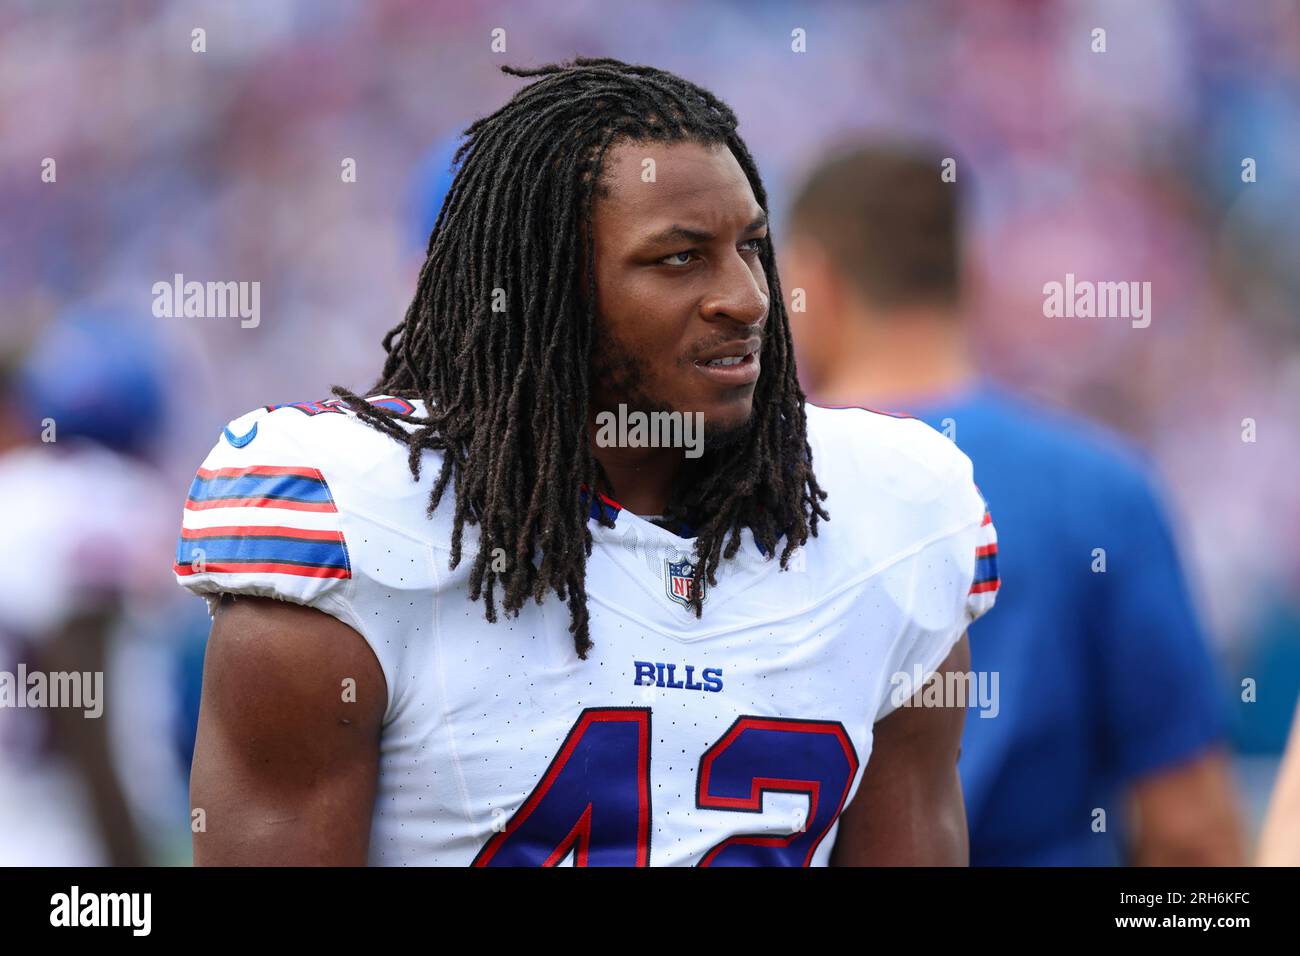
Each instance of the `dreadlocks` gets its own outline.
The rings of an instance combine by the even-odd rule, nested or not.
[[[487,621],[496,622],[495,588],[501,585],[506,614],[517,614],[530,594],[538,604],[550,590],[569,603],[571,633],[580,659],[591,646],[585,587],[586,562],[592,548],[587,499],[578,489],[612,495],[608,478],[591,452],[587,430],[591,346],[597,321],[592,219],[593,195],[605,195],[600,178],[606,151],[618,140],[724,144],[732,151],[765,212],[767,196],[730,108],[703,89],[667,72],[610,58],[582,58],[529,70],[502,66],[508,75],[542,78],[522,89],[499,111],[470,125],[452,163],[459,168],[433,228],[416,293],[403,321],[383,337],[387,358],[374,391],[425,401],[426,418],[382,408],[339,386],[332,389],[363,421],[409,446],[409,468],[417,480],[426,448],[445,454],[426,512],[432,516],[451,481],[456,499],[449,567],[459,566],[465,523],[481,528],[469,582],[471,600],[484,597]],[[760,251],[771,300],[747,441],[705,459],[670,510],[698,520],[691,606],[700,617],[704,578],[713,585],[720,561],[735,556],[746,526],[769,556],[785,534],[781,566],[828,515],[818,502],[826,497],[812,473],[803,402],[770,240],[764,239]],[[508,556],[505,570],[494,569],[496,551]],[[602,525],[614,525],[604,508],[597,507]]]

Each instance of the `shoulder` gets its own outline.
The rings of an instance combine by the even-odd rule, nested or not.
[[[982,519],[984,508],[975,486],[972,463],[956,444],[919,419],[854,407],[833,408],[808,404],[807,408],[809,441],[813,451],[814,470],[822,487],[828,492],[827,508],[832,510],[832,522],[842,516],[855,524],[865,523],[878,529],[892,525],[891,514],[908,524],[909,534],[921,537],[956,530]]]
[[[196,475],[187,508],[227,508],[234,502],[278,512],[306,514],[341,514],[381,526],[420,528],[411,521],[413,509],[422,515],[427,502],[431,475],[435,478],[441,466],[441,454],[430,450],[423,453],[419,480],[410,473],[408,446],[359,418],[338,399],[263,406],[228,422]],[[377,406],[417,417],[423,416],[423,404],[385,395],[368,399]],[[417,426],[400,421],[399,426],[410,432]]]
[[[817,483],[828,493],[825,505],[831,519],[820,527],[808,559],[828,581],[869,578],[891,568],[915,566],[945,597],[937,605],[941,617],[961,612],[963,622],[986,612],[999,585],[996,569],[996,533],[984,500],[976,485],[971,461],[953,442],[918,419],[857,408],[829,408],[807,405],[808,431]],[[914,617],[925,610],[909,597],[898,600]]]
[[[232,420],[224,426],[214,450],[229,458],[290,456],[309,457],[332,470],[342,473],[360,464],[356,455],[363,452],[386,463],[395,456],[405,458],[405,450],[401,443],[364,422],[338,399],[285,403],[258,407]],[[375,406],[406,414],[419,415],[422,411],[422,404],[388,396],[374,396],[368,399]]]
[[[807,566],[836,587],[842,580],[871,581],[872,615],[896,615],[897,640],[887,652],[895,670],[908,671],[913,663],[929,674],[947,655],[969,625],[992,607],[999,587],[996,530],[976,483],[971,460],[949,439],[919,419],[858,408],[829,408],[807,405],[808,431],[817,483],[827,492],[825,507],[831,516],[808,551]],[[889,711],[883,705],[876,719]]]
[[[181,585],[201,594],[232,592],[271,597],[317,606],[354,625],[348,604],[369,582],[385,577],[389,555],[422,547],[435,532],[425,515],[430,487],[442,462],[433,451],[425,456],[420,480],[414,480],[408,464],[409,446],[358,418],[336,401],[261,407],[228,422],[196,472],[186,496],[174,570]],[[422,409],[404,400],[380,397],[371,400],[406,414],[420,414]]]
[[[996,469],[1004,486],[1008,475],[1033,476],[1034,483],[1053,500],[1071,504],[1067,514],[1085,518],[1089,530],[1113,516],[1121,517],[1125,508],[1162,509],[1156,466],[1132,439],[1112,428],[1068,410],[1003,389],[989,390],[981,397],[978,410],[981,420],[975,447],[988,468]],[[956,425],[959,442],[972,433],[959,420]],[[1025,477],[1016,482],[1023,486],[1029,479]]]
[[[1104,481],[1108,475],[1118,484],[1145,481],[1152,466],[1146,455],[1133,440],[1111,427],[1065,408],[1000,388],[984,390],[979,401],[978,412],[985,420],[986,429],[995,429],[1003,440],[1000,444],[1014,455],[1035,458],[1042,466],[1083,475],[1092,483],[1099,475]],[[956,426],[960,437],[961,429],[960,420]]]
[[[221,593],[273,598],[322,610],[358,631],[374,649],[391,690],[408,637],[404,629],[428,620],[436,584],[431,545],[443,526],[426,516],[430,488],[441,466],[441,456],[426,452],[419,481],[411,476],[408,445],[363,421],[336,402],[313,402],[259,408],[228,422],[191,483],[186,497],[173,570],[180,586],[207,598],[211,608]],[[381,396],[370,400],[406,414],[423,415],[419,405]],[[398,701],[390,698],[390,716]]]

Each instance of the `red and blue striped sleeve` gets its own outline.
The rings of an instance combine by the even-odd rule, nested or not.
[[[987,507],[977,534],[975,549],[975,566],[966,604],[969,621],[975,621],[994,605],[1000,585],[997,557],[998,547],[996,530]]]
[[[296,446],[267,434],[259,441],[231,442],[230,435],[248,435],[266,412],[258,410],[230,424],[195,475],[186,497],[173,570],[179,583],[191,591],[211,597],[225,592],[272,597],[321,608],[347,620],[345,588],[353,573],[348,546],[339,511],[326,474],[314,463],[305,461]]]

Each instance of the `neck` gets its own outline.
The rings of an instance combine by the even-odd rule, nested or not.
[[[589,429],[592,454],[601,465],[611,484],[611,495],[621,506],[634,514],[643,515],[660,515],[666,511],[670,503],[673,486],[685,464],[683,449],[677,448],[624,447],[599,447],[595,440],[594,419]]]
[[[916,310],[884,317],[846,316],[832,362],[808,386],[814,401],[825,404],[890,405],[955,391],[970,383],[976,376],[958,318],[950,314],[931,310]]]

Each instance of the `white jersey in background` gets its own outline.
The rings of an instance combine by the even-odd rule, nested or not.
[[[965,454],[921,421],[854,409],[806,408],[814,468],[831,516],[783,570],[758,549],[750,532],[705,593],[702,619],[687,608],[693,542],[605,501],[615,527],[589,522],[594,541],[586,578],[592,647],[585,662],[574,651],[567,606],[554,596],[489,625],[482,603],[468,600],[468,573],[477,548],[477,527],[467,525],[461,565],[448,570],[454,491],[450,487],[432,519],[425,512],[442,455],[426,451],[420,481],[410,478],[406,448],[330,401],[261,408],[230,423],[197,474],[186,504],[175,572],[181,584],[214,600],[222,592],[273,597],[318,608],[352,626],[375,652],[388,688],[369,861],[381,865],[826,865],[841,813],[852,799],[872,748],[872,725],[910,695],[916,667],[927,677],[943,661],[968,624],[992,605],[997,586],[995,536]],[[409,410],[405,400],[379,397],[370,401]]]
[[[0,866],[89,866],[110,862],[85,779],[71,758],[49,708],[15,707],[15,698],[30,694],[19,675],[41,673],[52,686],[54,678],[42,670],[40,650],[82,614],[104,611],[107,597],[120,607],[107,635],[104,661],[94,719],[106,720],[110,763],[148,851],[162,853],[173,833],[167,828],[185,802],[184,783],[171,741],[176,709],[169,633],[155,617],[173,595],[164,564],[173,531],[166,513],[176,498],[151,468],[91,442],[62,441],[21,446],[0,456],[0,500],[7,504],[0,526],[0,553],[11,557],[0,581],[0,822]],[[92,673],[81,672],[87,688],[96,687]]]

